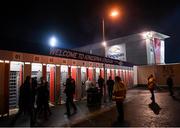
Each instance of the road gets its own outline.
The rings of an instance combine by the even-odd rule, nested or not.
[[[98,127],[101,126],[105,127],[110,126],[128,126],[149,127],[163,127],[176,126],[180,126],[180,120],[179,116],[180,108],[180,92],[178,91],[175,92],[175,97],[173,97],[169,96],[169,92],[167,90],[159,91],[155,93],[156,100],[156,104],[151,105],[150,94],[148,90],[139,90],[137,94],[130,100],[125,102],[124,105],[125,120],[124,123],[120,123],[116,120],[117,114],[116,107],[114,107],[108,111],[100,114],[94,117],[87,118],[87,119],[81,122],[74,125],[72,126],[80,126],[78,127],[87,126],[94,126]]]

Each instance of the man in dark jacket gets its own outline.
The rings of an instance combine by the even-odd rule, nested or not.
[[[19,103],[19,109],[18,113],[15,116],[11,123],[13,127],[13,125],[14,125],[16,121],[22,113],[26,114],[27,113],[30,117],[30,126],[33,126],[34,124],[34,119],[33,121],[34,116],[33,113],[34,115],[33,110],[33,96],[31,87],[31,83],[30,79],[31,80],[30,76],[27,76],[25,81],[24,82],[21,86],[20,88]]]
[[[107,81],[108,90],[109,98],[110,102],[112,99],[112,94],[114,83],[114,79],[113,81],[111,75]]]
[[[70,112],[70,104],[71,104],[74,110],[74,114],[75,113],[77,112],[77,108],[73,100],[73,97],[75,93],[75,81],[70,75],[68,79],[67,77],[66,84],[64,92],[66,95],[66,106],[67,112],[66,113],[68,117],[69,117],[71,113]]]
[[[104,84],[104,79],[100,76],[99,75],[98,84],[98,85],[100,89],[100,96],[101,98],[99,99],[102,99],[103,93],[103,89],[105,85]]]

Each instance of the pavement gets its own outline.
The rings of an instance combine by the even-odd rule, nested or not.
[[[51,108],[52,115],[48,119],[38,118],[35,126],[64,127],[64,126],[69,127],[74,127],[72,126],[81,127],[89,127],[94,126],[99,127],[99,126],[103,127],[122,126],[127,126],[150,127],[159,127],[180,126],[180,120],[179,116],[180,108],[180,91],[178,90],[175,91],[175,96],[173,97],[169,96],[167,89],[162,89],[155,92],[156,104],[151,104],[150,95],[149,91],[145,89],[139,88],[134,88],[129,90],[128,90],[126,99],[124,103],[125,122],[121,123],[117,121],[117,115],[116,106],[114,102],[108,102],[104,103],[99,107],[87,107],[86,100],[78,101],[76,103],[78,110],[76,114],[72,114],[72,116],[68,118],[64,113],[66,112],[65,105],[58,105]],[[28,127],[30,123],[28,116],[22,115],[17,121],[14,126],[21,127]],[[12,120],[13,116],[8,117],[0,118],[0,126],[11,126],[10,124]]]

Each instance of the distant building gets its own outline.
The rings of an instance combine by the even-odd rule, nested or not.
[[[165,39],[168,38],[169,38],[169,36],[153,31],[147,31],[149,32],[145,32],[131,35],[106,41],[106,45],[105,47],[101,44],[103,43],[97,43],[88,45],[74,49],[75,50],[88,53],[97,55],[104,56],[115,59],[130,62],[138,65],[155,64],[164,64],[165,62]]]

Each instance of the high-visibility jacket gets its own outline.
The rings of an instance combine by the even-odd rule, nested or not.
[[[115,85],[113,87],[113,94],[112,99],[117,102],[123,102],[126,96],[126,88],[125,84],[121,81],[120,83],[115,83]]]

